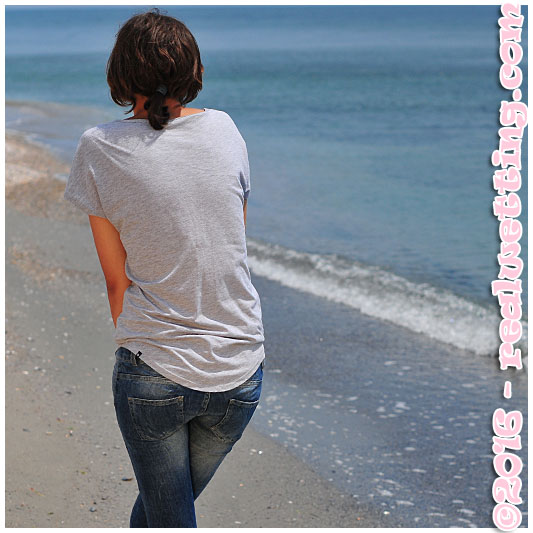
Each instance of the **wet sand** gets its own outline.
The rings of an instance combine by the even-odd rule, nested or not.
[[[6,527],[128,527],[130,510],[137,494],[135,478],[116,422],[111,391],[111,375],[116,347],[112,338],[113,327],[101,272],[86,216],[63,200],[64,182],[54,178],[54,174],[68,172],[68,167],[41,148],[27,143],[19,136],[9,134],[6,139],[6,337],[5,391],[6,405]],[[337,488],[293,453],[289,445],[278,442],[257,430],[252,423],[218,470],[210,484],[196,502],[198,526],[206,527],[397,527],[399,522],[379,509],[355,501],[351,494]],[[265,367],[265,382],[270,374]]]

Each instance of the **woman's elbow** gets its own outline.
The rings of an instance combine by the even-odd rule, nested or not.
[[[124,279],[114,280],[106,280],[106,285],[107,291],[108,293],[113,292],[124,291],[128,288],[127,287],[131,285],[132,281],[126,278],[122,278]]]

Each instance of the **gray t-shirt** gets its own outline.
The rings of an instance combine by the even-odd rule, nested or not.
[[[203,112],[173,119],[160,131],[153,130],[146,119],[117,120],[90,128],[81,136],[74,158],[64,197],[86,213],[107,218],[117,230],[127,254],[125,273],[132,283],[125,292],[122,312],[118,318],[114,338],[117,344],[141,355],[143,361],[167,378],[194,390],[216,392],[229,390],[241,384],[251,376],[265,357],[261,306],[259,296],[251,281],[247,258],[243,205],[250,190],[250,176],[246,144],[228,113],[206,107]]]

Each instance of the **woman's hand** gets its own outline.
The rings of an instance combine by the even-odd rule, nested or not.
[[[105,279],[112,316],[115,327],[117,322],[118,317],[122,311],[124,292],[132,282],[126,277],[125,270],[125,262],[127,255],[122,243],[118,232],[108,219],[99,217],[93,215],[89,215],[89,219],[95,244]]]

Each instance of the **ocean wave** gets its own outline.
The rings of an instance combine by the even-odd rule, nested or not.
[[[274,244],[267,243],[248,237],[247,244],[249,265],[253,273],[278,282],[288,287],[300,290],[350,306],[367,315],[388,321],[454,346],[481,355],[497,356],[501,341],[499,337],[499,325],[501,318],[498,307],[491,308],[471,301],[448,290],[425,283],[416,283],[378,267],[357,262],[335,254],[321,254],[300,252]],[[515,347],[520,348],[525,359],[527,352],[527,320],[522,318],[523,337]]]
[[[5,106],[6,110],[6,127],[39,135],[52,141],[56,139],[77,139],[84,130],[97,124],[117,118],[115,113],[103,108],[93,106],[68,104],[48,101],[16,100],[6,100]]]
[[[31,115],[36,117],[47,118],[51,118],[60,117],[66,114],[79,118],[80,114],[90,117],[94,117],[95,113],[100,114],[106,117],[111,115],[108,111],[99,107],[69,103],[64,103],[52,101],[28,100],[24,100],[6,99],[5,104],[7,108]]]

